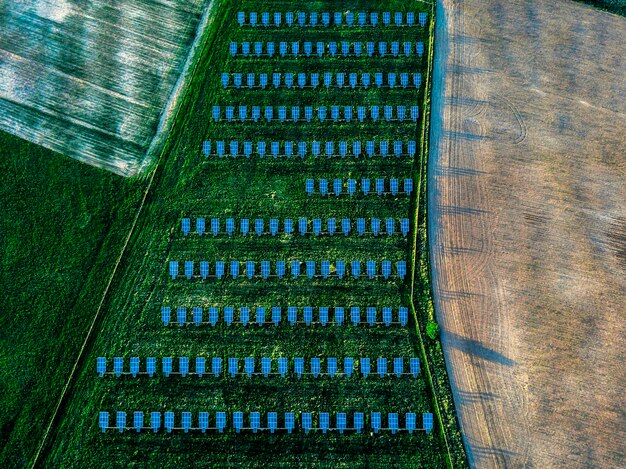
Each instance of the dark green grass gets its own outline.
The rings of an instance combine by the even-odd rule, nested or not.
[[[621,15],[622,16],[626,16],[626,0],[577,0],[577,1],[591,5],[597,8]]]
[[[2,292],[0,356],[0,463],[3,467],[21,467],[30,459],[38,444],[74,362],[130,224],[139,184],[124,182],[121,178],[85,165],[1,132],[0,137],[0,251],[0,288]]]
[[[364,435],[278,434],[164,434],[99,433],[98,411],[177,411],[221,411],[337,411],[433,412],[431,392],[425,378],[312,379],[246,378],[97,378],[95,367],[96,356],[169,356],[274,357],[417,356],[419,349],[413,321],[408,327],[330,326],[271,326],[163,327],[160,318],[160,306],[263,305],[361,306],[408,305],[410,290],[396,279],[357,280],[259,279],[170,281],[166,267],[168,260],[321,260],[410,259],[410,238],[365,236],[303,237],[181,237],[181,216],[252,218],[378,217],[411,218],[411,202],[407,196],[306,197],[303,184],[307,177],[419,177],[419,160],[374,157],[370,159],[282,158],[222,159],[201,157],[202,140],[299,140],[410,139],[419,141],[418,124],[380,123],[376,125],[287,124],[215,124],[210,121],[211,105],[234,101],[250,105],[361,104],[410,104],[423,102],[423,91],[290,91],[280,90],[222,91],[220,80],[221,71],[266,70],[322,71],[339,66],[360,72],[367,63],[352,64],[350,60],[307,61],[284,59],[277,63],[231,59],[227,43],[253,34],[237,28],[235,12],[240,9],[262,11],[267,4],[257,1],[222,1],[186,100],[159,167],[143,213],[106,302],[106,314],[89,359],[74,386],[60,426],[54,432],[43,456],[47,465],[54,467],[122,466],[200,467],[256,466],[379,467],[443,467],[447,461],[439,433],[406,435]],[[372,71],[405,70],[426,71],[423,61],[402,59],[372,59]],[[343,9],[355,8],[407,10],[403,1],[353,1],[343,3]],[[399,31],[375,32],[389,41],[406,37],[426,42],[427,30]],[[329,40],[326,30],[319,28],[305,33],[312,39]],[[332,2],[310,2],[306,10],[332,9]],[[295,2],[273,2],[271,8],[284,11]],[[359,38],[360,31],[336,33]],[[258,35],[272,38],[270,30]]]

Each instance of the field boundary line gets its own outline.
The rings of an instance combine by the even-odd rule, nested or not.
[[[453,468],[452,457],[448,440],[444,427],[436,389],[432,378],[431,367],[424,344],[424,340],[420,329],[414,300],[415,294],[415,286],[416,264],[418,259],[417,250],[417,245],[419,229],[419,221],[422,186],[426,183],[425,179],[428,157],[428,149],[430,122],[431,91],[435,42],[436,3],[441,0],[431,2],[431,21],[429,27],[429,38],[430,44],[428,56],[428,64],[424,97],[425,108],[422,120],[420,158],[418,176],[419,174],[416,196],[416,204],[413,219],[414,232],[411,251],[412,259],[411,265],[410,306],[415,322],[415,326],[421,353],[424,359],[428,383],[432,391],[434,408],[441,436],[445,445],[447,464],[448,468]]]
[[[84,356],[85,351],[93,341],[92,334],[100,317],[102,310],[110,288],[129,243],[133,235],[151,188],[168,146],[166,141],[163,147],[152,171],[146,188],[127,236],[108,281],[95,314],[83,343],[56,406],[36,453],[32,460],[31,468],[36,468],[40,462],[40,458],[44,449],[53,426],[57,423],[62,409],[65,404],[67,393],[75,378],[76,372]],[[194,66],[188,71],[190,79],[195,75],[200,59],[205,54],[206,44],[205,44],[195,50]],[[184,91],[184,96],[176,110],[172,120],[174,123],[178,121],[180,112],[184,106],[189,88]],[[216,3],[212,0],[207,9],[207,14]],[[209,29],[208,27],[201,33],[204,37]]]

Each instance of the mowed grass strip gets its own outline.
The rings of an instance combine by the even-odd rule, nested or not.
[[[234,378],[96,378],[95,361],[97,356],[250,357],[356,357],[411,357],[417,354],[413,323],[405,328],[361,325],[322,326],[287,325],[286,306],[361,306],[363,318],[366,306],[399,308],[408,305],[408,288],[397,277],[353,280],[349,272],[345,279],[293,279],[288,273],[283,280],[239,279],[169,279],[167,260],[252,260],[258,263],[263,260],[316,260],[360,260],[396,260],[409,260],[409,240],[400,236],[358,237],[353,224],[351,236],[299,236],[181,236],[180,223],[182,216],[232,218],[352,218],[411,218],[409,196],[306,196],[305,179],[412,177],[419,163],[406,157],[340,158],[228,158],[202,157],[202,140],[300,141],[418,140],[418,122],[314,123],[212,123],[210,106],[231,104],[262,105],[411,105],[422,103],[423,90],[257,90],[242,91],[222,90],[221,72],[302,71],[386,72],[392,70],[425,73],[426,67],[416,55],[410,58],[249,60],[229,57],[229,41],[254,40],[277,40],[290,34],[298,37],[298,28],[272,31],[238,28],[236,11],[262,11],[268,6],[258,1],[222,1],[181,118],[171,137],[168,156],[160,168],[139,228],[107,304],[108,313],[93,352],[92,367],[84,369],[49,456],[50,464],[84,466],[109,461],[112,465],[159,464],[166,467],[198,465],[205,467],[276,465],[333,466],[378,466],[391,463],[408,467],[440,467],[445,464],[438,434],[363,435],[282,434],[170,434],[99,432],[97,417],[98,411],[170,411],[181,412],[215,411],[338,412],[370,411],[419,413],[433,411],[425,378],[362,378],[358,372],[354,378]],[[163,327],[160,314],[161,306],[248,306],[283,307],[283,323],[279,326],[234,325]],[[407,40],[429,42],[424,29],[308,28],[300,33],[313,41],[328,41],[340,36],[352,40]],[[342,11],[408,11],[401,1],[367,2],[342,3]],[[333,2],[311,2],[306,11],[334,11]],[[273,2],[272,11],[297,10],[301,5],[295,2]],[[416,3],[413,11],[426,8]]]

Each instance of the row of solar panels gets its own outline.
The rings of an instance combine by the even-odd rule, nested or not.
[[[306,432],[319,430],[325,433],[329,431],[337,431],[342,434],[347,430],[361,433],[365,427],[365,413],[355,412],[352,416],[352,427],[347,427],[347,413],[335,413],[335,427],[330,426],[330,414],[322,412],[317,414],[307,413],[300,413],[300,428]],[[261,414],[257,412],[250,412],[248,426],[244,426],[244,412],[232,412],[232,426],[237,433],[243,430],[251,430],[255,433],[259,431],[269,431],[273,433],[277,430],[285,430],[290,434],[296,427],[296,415],[292,412],[284,413],[283,422],[279,425],[277,412],[267,412],[265,428],[261,423]],[[372,432],[377,433],[381,430],[387,430],[394,434],[400,431],[405,430],[411,433],[416,430],[425,430],[428,435],[433,427],[433,415],[429,413],[422,413],[422,429],[416,427],[416,413],[410,413],[401,414],[395,413],[387,413],[387,427],[382,427],[382,417],[380,412],[370,412],[370,424]],[[193,424],[192,412],[181,412],[180,427],[175,426],[175,412],[165,412],[164,419],[164,427],[167,432],[180,429],[186,432],[190,430],[199,430],[204,433],[208,430],[216,430],[221,433],[228,428],[227,412],[216,412],[212,427],[210,423],[210,417],[208,412],[198,412],[197,427]],[[127,427],[127,417],[126,412],[116,411],[116,423],[113,428],[109,423],[109,412],[99,412],[99,426],[103,433],[108,429],[115,428],[122,432],[128,429],[133,429],[139,432],[143,429],[151,429],[157,433],[161,428],[161,412],[150,412],[150,426],[144,426],[144,413],[138,410],[133,413],[133,427]],[[400,426],[399,419],[402,415],[404,420],[404,425]]]
[[[372,218],[367,225],[364,218],[357,218],[356,223],[357,231],[359,235],[370,233],[376,236],[382,233],[383,226],[386,234],[390,236],[395,233],[397,220],[390,218],[386,218],[381,226],[381,219]],[[283,219],[283,230],[279,226],[279,219],[271,218],[269,222],[269,232],[266,228],[265,219],[254,219],[255,233],[259,236],[267,234],[274,236],[280,233],[290,236],[294,233],[293,219]],[[335,235],[337,228],[337,220],[333,218],[327,219],[324,231],[321,218],[312,219],[312,233],[316,236],[323,234]],[[210,233],[214,236],[223,233],[232,236],[235,232],[235,218],[226,219],[226,230],[222,232],[221,222],[220,218],[211,218],[210,223]],[[309,223],[307,218],[299,218],[298,223],[299,233],[303,235],[307,234]],[[191,231],[191,218],[182,218],[182,232],[186,237]],[[404,218],[400,220],[400,233],[406,237],[409,231],[409,218]],[[205,218],[196,218],[196,232],[200,235],[205,234]],[[249,219],[241,219],[239,224],[243,235],[247,235],[249,231]],[[344,219],[351,225],[352,221],[348,219]],[[371,231],[365,231],[368,224]]]
[[[392,324],[399,324],[403,327],[408,323],[408,307],[399,307],[397,314],[397,321],[395,321],[392,307],[382,307],[382,317],[379,316],[377,307],[364,307],[365,319],[362,319],[362,312],[360,307],[353,306],[349,308],[349,319],[355,327],[361,324],[368,324],[372,326],[382,324],[388,327]],[[317,320],[314,320],[314,307],[306,306],[302,308],[302,319],[299,319],[298,306],[287,306],[287,320],[291,326],[303,323],[307,326],[318,324],[325,326],[330,323],[329,316],[330,307],[317,307]],[[204,312],[203,307],[192,307],[192,321],[189,320],[187,307],[177,307],[176,312],[176,322],[181,327],[187,324],[194,324],[198,327],[202,324],[209,324],[214,327],[218,323],[220,315],[220,307],[209,307],[207,312],[208,316],[206,322],[203,316]],[[283,318],[283,311],[281,307],[275,306],[270,308],[260,307],[255,307],[255,323],[260,326],[273,323],[277,327]],[[246,306],[238,308],[239,319],[235,321],[233,306],[225,306],[222,312],[224,322],[229,326],[235,322],[245,326],[250,322],[250,308]],[[333,307],[334,324],[340,326],[344,325],[347,307]],[[172,321],[172,311],[170,307],[162,307],[161,318],[164,326],[168,326]],[[271,320],[267,322],[266,313],[271,313]]]
[[[399,179],[390,177],[388,190],[386,190],[385,179],[379,178],[375,180],[375,191],[377,195],[381,195],[388,193],[394,196],[398,194],[399,190]],[[319,179],[317,182],[319,192],[323,197],[330,193],[338,196],[343,193],[343,179],[333,179],[332,192],[329,192],[328,179]],[[353,196],[356,192],[357,181],[354,179],[347,179],[347,191],[348,195]],[[311,179],[305,179],[305,190],[310,197],[315,191],[315,180]],[[363,178],[361,181],[361,190],[364,195],[369,195],[371,187],[369,178]],[[413,192],[413,181],[411,177],[404,179],[404,194],[409,195]]]
[[[228,358],[228,369],[224,370],[222,357],[214,357],[210,359],[211,367],[211,374],[218,377],[226,372],[232,379],[238,375],[257,376],[261,375],[266,378],[272,375],[279,375],[284,379],[288,372],[289,359],[282,357],[276,360],[276,369],[272,365],[273,359],[264,356],[260,361],[261,369],[255,368],[255,357],[245,357],[243,371],[238,358]],[[326,376],[333,378],[339,374],[344,375],[351,378],[355,370],[355,359],[351,357],[343,358],[343,371],[338,371],[338,358],[332,357],[325,359],[326,369],[322,372],[322,359],[315,357],[310,359],[309,371],[305,371],[305,359],[297,356],[293,361],[293,374],[299,378],[304,374],[311,375],[315,378]],[[416,379],[420,371],[420,362],[418,358],[409,358],[409,372],[405,372],[405,360],[401,358],[393,358],[393,372],[389,371],[387,358],[378,358],[375,360],[377,367],[377,374],[382,378],[389,376],[394,376],[398,378],[409,375]],[[172,374],[179,374],[185,377],[189,374],[194,374],[200,377],[208,373],[206,366],[207,361],[206,357],[195,357],[195,373],[190,373],[188,357],[178,357],[178,371],[173,371],[173,365],[174,361],[172,357],[163,357],[162,362],[162,372],[167,378]],[[114,357],[112,374],[119,378],[122,374],[135,377],[139,374],[146,374],[152,378],[156,372],[156,357],[150,357],[146,358],[146,372],[140,371],[140,359],[136,357],[130,357],[130,372],[124,372],[124,359],[120,357]],[[371,372],[371,358],[359,358],[359,367],[361,375],[366,379]],[[106,357],[97,357],[97,373],[101,378],[107,373],[107,362]]]
[[[325,71],[322,75],[323,85],[327,88],[333,87],[342,88],[347,85],[351,88],[362,87],[368,89],[371,85],[371,75],[367,73],[345,73],[341,72],[333,73]],[[309,74],[303,73],[281,73],[275,72],[271,74],[273,87],[278,88],[283,86],[289,89],[293,88],[295,83],[300,88],[317,88],[320,84],[320,73],[314,73]],[[378,72],[374,74],[374,85],[378,88],[385,86],[394,89],[398,84],[403,88],[408,88],[411,77],[414,88],[419,88],[422,82],[421,73],[400,73],[390,72],[386,74]],[[223,88],[233,87],[238,89],[243,86],[243,78],[246,77],[246,87],[251,88],[257,87],[264,89],[268,86],[269,74],[265,73],[259,73],[257,82],[257,75],[253,73],[244,74],[240,73],[222,73],[221,80]]]
[[[341,156],[342,158],[348,155],[350,147],[352,156],[357,158],[361,155],[372,157],[376,155],[387,157],[390,153],[390,143],[386,141],[366,141],[364,146],[361,141],[354,141],[350,146],[348,142],[340,141],[336,147],[334,141],[327,141],[322,146],[322,142],[314,141],[309,146],[306,141],[294,142],[287,141],[282,143],[277,141],[269,142],[260,141],[256,143],[245,141],[241,144],[238,140],[229,142],[219,141],[214,142],[208,141],[203,141],[203,152],[205,156],[215,155],[219,157],[229,156],[236,157],[242,154],[248,158],[254,153],[262,158],[269,152],[273,157],[284,156],[289,158],[296,153],[302,158],[310,154],[315,157],[321,156],[323,149],[325,157]],[[414,157],[416,153],[416,141],[410,141],[404,143],[400,141],[393,141],[392,147],[394,156],[398,157],[405,156]],[[215,153],[211,152],[215,149]]]
[[[268,122],[275,120],[282,122],[288,121],[293,122],[305,122],[310,123],[314,115],[314,108],[310,106],[304,106],[304,118],[300,113],[300,106],[292,106],[288,116],[287,106],[264,106],[263,118]],[[395,106],[382,105],[383,117],[386,121],[402,121],[409,119],[416,122],[419,117],[419,105],[409,106],[407,117],[407,106]],[[334,121],[343,120],[350,123],[354,116],[352,106],[340,106],[332,105],[330,109],[330,117],[326,106],[318,106],[317,111],[317,118],[320,122],[324,122],[327,118]],[[248,106],[244,105],[237,106],[225,106],[225,117],[228,122],[235,120],[245,121],[250,119],[256,123],[261,119],[261,106],[251,106],[251,117],[248,117]],[[357,106],[357,118],[361,123],[369,117],[372,121],[377,122],[381,117],[381,106],[373,105],[369,107],[369,115],[365,106]],[[222,118],[222,106],[212,106],[212,119],[217,122]],[[237,107],[237,117],[234,116]],[[276,107],[277,114],[273,113]]]
[[[388,280],[392,273],[392,262],[387,260],[381,262],[381,273],[379,273],[378,262],[369,259],[366,263],[366,275],[371,279],[381,276]],[[319,272],[315,261],[305,261],[305,267],[308,278],[320,277],[327,279],[331,274],[331,262],[327,260],[321,260]],[[261,277],[265,280],[272,274],[271,263],[275,266],[274,273],[280,280],[285,276],[286,261],[260,261]],[[209,276],[221,279],[225,276],[225,269],[226,263],[222,261],[216,261],[214,271],[210,274],[209,261],[199,261],[199,276],[204,280]],[[336,261],[334,275],[341,279],[346,275],[346,261]],[[255,275],[256,263],[252,261],[241,262],[245,267],[246,277],[251,280]],[[196,275],[193,261],[184,261],[184,274],[189,280]],[[240,275],[240,261],[230,261],[229,274],[234,280]],[[301,261],[290,261],[291,273],[294,279],[298,278],[301,273]],[[397,261],[396,266],[396,274],[402,281],[406,275],[406,261]],[[350,261],[352,276],[356,279],[361,275],[361,261]],[[174,279],[178,276],[179,268],[179,261],[169,261],[169,274]]]
[[[378,26],[380,14],[376,12],[360,12],[356,13],[352,12],[321,12],[285,12],[284,17],[284,24],[290,27],[295,25],[303,27],[308,26],[314,27],[320,25],[331,26],[331,18],[333,26]],[[277,12],[261,12],[259,16],[258,12],[245,12],[241,11],[236,14],[240,26],[268,26],[280,27],[283,23],[283,12]],[[416,26],[416,12],[394,12],[392,21],[392,12],[382,12],[382,25],[386,27],[392,25],[399,27],[404,26]],[[427,20],[427,12],[418,12],[417,17],[420,26],[425,27]]]
[[[386,57],[390,54],[394,57],[404,56],[409,57],[414,53],[421,57],[424,53],[424,42],[407,42],[391,41],[389,49],[387,41],[376,42],[356,42],[342,41],[338,43],[333,41],[327,42],[291,41],[278,41],[278,54],[283,57],[288,56],[298,57],[303,55],[307,57],[314,55],[321,57],[328,53],[332,58],[340,56],[345,57],[352,56],[359,57],[363,55],[363,44],[365,44],[365,54],[369,57]],[[229,51],[231,56],[235,57],[239,54],[246,58],[252,55],[258,57],[264,56],[273,57],[276,53],[276,42],[251,42],[246,41],[242,42],[230,42]]]

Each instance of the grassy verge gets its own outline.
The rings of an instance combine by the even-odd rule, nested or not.
[[[0,413],[0,462],[3,467],[22,467],[32,457],[65,382],[92,316],[91,312],[111,270],[110,258],[117,254],[129,224],[140,185],[72,160],[7,134],[0,133],[0,198],[3,204],[0,210],[0,248],[2,263],[0,271],[0,289],[3,293],[0,328],[3,332],[0,344],[0,391],[2,395]]]
[[[622,16],[626,16],[626,0],[577,0],[577,1],[591,5],[597,8],[617,14]]]

